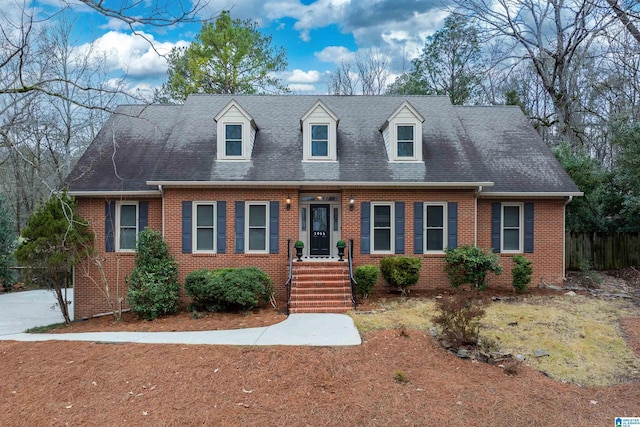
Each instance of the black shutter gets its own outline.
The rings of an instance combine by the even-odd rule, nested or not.
[[[269,207],[269,253],[273,254],[277,254],[279,251],[279,201],[271,201]]]
[[[106,201],[105,204],[105,252],[115,252],[115,223],[116,207],[115,201]]]
[[[217,243],[216,242],[217,253],[226,253],[226,201],[218,201],[216,209],[217,213],[216,233]]]
[[[447,235],[447,248],[452,249],[456,249],[458,246],[458,202],[449,202],[447,208]]]
[[[370,254],[370,202],[361,202],[361,231],[360,229],[361,236],[361,254]]]
[[[414,254],[424,254],[424,204],[421,202],[414,202]]]
[[[144,201],[146,202],[139,202],[138,205],[138,218],[139,232],[143,231],[148,225],[148,202]]]
[[[241,201],[236,201],[235,204],[235,253],[244,253],[244,218],[245,202]]]
[[[534,253],[534,202],[529,202],[524,204],[524,253]]]
[[[501,202],[492,202],[491,228],[491,242],[492,248],[494,253],[499,253],[501,250]]]
[[[395,202],[395,254],[405,254],[405,202]]]
[[[192,223],[193,219],[192,210],[192,201],[183,201],[182,204],[182,253],[192,253]]]

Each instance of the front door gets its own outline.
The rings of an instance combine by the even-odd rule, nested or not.
[[[311,204],[310,209],[311,226],[310,235],[310,251],[309,253],[311,256],[330,255],[330,204]]]

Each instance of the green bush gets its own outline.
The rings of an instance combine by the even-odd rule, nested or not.
[[[398,256],[389,256],[381,259],[381,272],[382,276],[388,285],[401,291],[402,295],[405,296],[409,293],[409,287],[415,285],[419,279],[421,264],[421,258]]]
[[[178,275],[178,266],[174,259],[169,255],[167,246],[159,232],[145,228],[138,236],[137,250],[135,267],[127,281],[129,286],[128,293],[128,303],[134,313],[148,320],[152,320],[162,315],[171,314],[178,311],[179,291],[180,287],[177,281]]]
[[[532,261],[521,255],[517,255],[512,258],[515,265],[514,266],[512,272],[513,286],[516,291],[521,292],[526,291],[528,285],[532,279],[532,274],[533,270],[532,265]]]
[[[255,267],[247,268],[226,268],[212,271],[204,269],[194,271],[187,276],[185,283],[185,290],[192,299],[192,309],[210,311],[228,311],[239,310],[246,311],[268,302],[273,292],[273,285],[269,276],[261,270]]]
[[[355,268],[354,277],[357,283],[356,290],[357,295],[361,297],[366,299],[370,294],[378,279],[380,271],[379,267],[372,265],[363,265]]]
[[[452,287],[458,287],[462,285],[469,284],[472,288],[476,288],[482,290],[488,286],[487,276],[490,271],[497,275],[501,274],[502,268],[497,255],[489,251],[485,252],[482,249],[472,245],[468,245],[459,247],[455,249],[445,249],[445,269]]]
[[[436,308],[439,314],[432,319],[435,324],[441,327],[442,333],[448,342],[457,347],[464,345],[477,345],[480,325],[480,319],[485,315],[484,304],[482,301],[459,294],[454,296],[442,298],[437,303]]]

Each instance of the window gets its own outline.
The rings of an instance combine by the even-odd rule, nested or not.
[[[248,228],[246,234],[247,243],[246,244],[247,252],[252,252],[265,253],[269,251],[268,242],[269,231],[268,226],[269,221],[268,214],[268,202],[247,202],[247,219],[246,223]]]
[[[445,247],[446,225],[446,203],[425,203],[424,209],[425,243],[425,252],[443,252]]]
[[[523,205],[519,203],[502,203],[502,216],[501,221],[502,225],[501,242],[502,252],[522,252],[523,232]]]
[[[413,159],[415,157],[414,152],[414,144],[415,140],[414,135],[414,125],[397,125],[397,158],[409,158]]]
[[[215,202],[194,202],[195,217],[193,222],[194,226],[193,235],[195,252],[215,252],[216,249],[215,244],[216,238],[215,230],[216,216]]]
[[[371,223],[372,229],[372,252],[385,253],[393,253],[393,238],[394,234],[393,229],[393,203],[372,203],[372,219]]]
[[[316,125],[311,125],[311,157],[329,157],[329,126],[326,124],[318,124]]]
[[[225,124],[225,157],[242,157],[243,153],[242,152],[242,124]]]
[[[117,231],[116,238],[116,246],[119,251],[135,251],[138,231],[138,202],[122,202],[117,204],[118,211],[116,217],[117,223],[116,227]]]

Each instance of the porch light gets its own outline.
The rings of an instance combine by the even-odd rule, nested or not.
[[[287,197],[285,201],[286,205],[286,210],[290,210],[291,208],[291,200],[290,195],[287,195]]]
[[[352,211],[354,210],[354,206],[355,202],[353,195],[351,195],[349,201],[349,210]]]

